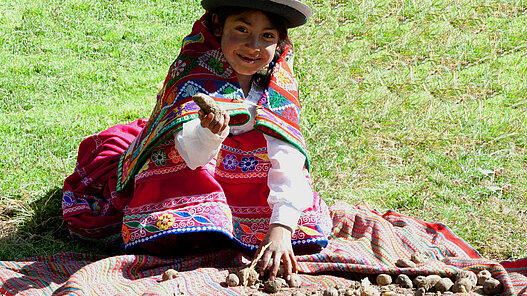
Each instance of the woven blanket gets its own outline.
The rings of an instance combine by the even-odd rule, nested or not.
[[[504,295],[527,295],[527,259],[499,263],[484,259],[465,242],[440,223],[428,223],[390,211],[382,214],[370,209],[365,205],[352,206],[345,204],[334,204],[331,208],[334,227],[328,247],[319,254],[298,256],[303,290],[325,289],[340,284],[349,284],[354,280],[380,273],[418,275],[438,274],[445,276],[453,276],[462,269],[476,272],[486,269],[504,284]],[[214,253],[167,259],[144,255],[124,255],[105,258],[100,256],[71,253],[61,253],[51,256],[35,257],[17,261],[0,261],[0,295],[172,295],[180,293],[187,295],[250,295],[251,289],[247,287],[226,288],[222,283],[229,272],[248,264],[251,258],[236,250],[223,250]],[[420,250],[433,259],[412,268],[399,268],[393,263],[399,258],[410,258],[411,253]],[[166,281],[161,281],[161,276],[169,267],[180,271],[180,277]]]

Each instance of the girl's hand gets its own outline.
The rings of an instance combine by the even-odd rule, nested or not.
[[[198,113],[198,115],[201,121],[201,126],[204,128],[208,128],[212,133],[217,134],[221,134],[225,129],[227,127],[230,120],[230,117],[226,112],[223,117],[218,119],[218,123],[214,124],[212,122],[214,118],[214,114],[209,112],[206,116],[201,109]]]
[[[266,234],[260,246],[255,254],[255,258],[259,254],[262,247],[270,243],[270,246],[265,251],[259,264],[262,276],[267,272],[269,272],[270,279],[274,279],[278,272],[281,262],[284,266],[284,277],[288,281],[292,273],[296,273],[298,270],[298,265],[292,248],[291,239],[292,234],[290,228],[277,224],[271,224],[269,230]]]

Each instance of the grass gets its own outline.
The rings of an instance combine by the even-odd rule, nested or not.
[[[381,211],[392,209],[423,220],[442,222],[477,249],[483,256],[498,260],[511,260],[527,256],[527,173],[526,138],[527,78],[527,3],[523,1],[470,1],[466,0],[412,1],[342,1],[310,0],[315,12],[308,25],[289,32],[296,48],[295,70],[300,85],[303,107],[302,127],[310,149],[314,185],[328,203],[343,199],[352,204],[364,202]],[[181,39],[189,32],[192,24],[203,12],[197,1],[96,0],[8,2],[0,0],[0,139],[3,143],[0,151],[0,260],[8,260],[63,251],[104,251],[95,246],[71,243],[61,219],[60,200],[63,180],[74,170],[77,147],[83,138],[113,125],[149,116],[159,85],[179,51]]]

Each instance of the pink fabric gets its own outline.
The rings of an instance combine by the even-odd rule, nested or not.
[[[68,224],[69,229],[82,237],[103,238],[120,233],[124,206],[128,204],[130,197],[127,192],[115,194],[116,178],[116,173],[119,160],[122,154],[143,128],[146,120],[141,119],[128,124],[117,125],[83,140],[80,145],[75,172],[66,179],[63,188],[64,193],[62,206],[64,219]]]

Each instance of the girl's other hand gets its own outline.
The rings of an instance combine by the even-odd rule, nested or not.
[[[230,120],[230,117],[226,112],[223,117],[219,118],[217,122],[215,123],[213,122],[214,116],[213,112],[206,115],[205,115],[201,109],[198,113],[198,115],[201,121],[201,126],[204,128],[208,128],[212,133],[217,134],[221,134],[225,129],[227,127]]]
[[[292,248],[291,239],[292,233],[289,228],[278,224],[271,224],[269,230],[266,234],[260,246],[255,254],[255,258],[259,254],[262,247],[270,243],[269,247],[265,251],[260,262],[259,263],[262,277],[268,271],[270,279],[274,279],[278,272],[281,262],[284,266],[284,277],[288,281],[292,273],[296,273],[298,270],[298,265]]]

